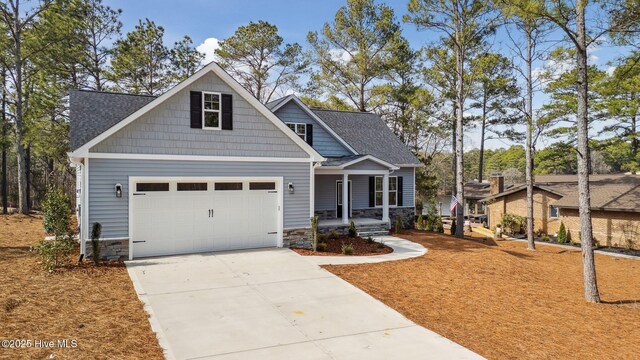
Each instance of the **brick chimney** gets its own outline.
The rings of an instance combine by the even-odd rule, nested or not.
[[[494,195],[500,193],[504,191],[504,177],[500,174],[491,174],[489,177],[490,191],[490,195]]]

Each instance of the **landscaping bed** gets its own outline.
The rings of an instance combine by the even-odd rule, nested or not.
[[[360,288],[420,325],[436,332],[490,359],[637,359],[637,345],[640,338],[640,261],[596,254],[596,267],[603,304],[591,304],[584,301],[581,255],[579,251],[539,244],[536,251],[527,251],[525,243],[484,238],[462,240],[446,235],[421,231],[410,231],[397,236],[422,244],[428,249],[428,253],[421,257],[405,260],[372,264],[323,266],[328,270]]]
[[[640,250],[634,249],[630,249],[617,247],[601,246],[594,246],[594,250],[596,250],[618,254],[628,255],[633,256],[640,257]],[[541,243],[556,244],[570,246],[580,249],[582,245],[579,243],[574,243],[570,242],[566,243],[560,243],[555,241],[551,238],[547,241],[540,238],[536,238],[535,241],[537,243]],[[523,238],[526,239],[526,236]]]
[[[0,287],[0,332],[2,339],[55,341],[60,340],[76,341],[77,347],[63,348],[59,347],[45,348],[32,346],[18,349],[0,348],[0,358],[52,358],[63,359],[86,358],[129,358],[162,359],[163,353],[149,324],[147,315],[134,290],[124,264],[120,262],[110,262],[98,267],[85,261],[81,266],[71,265],[57,269],[51,273],[43,270],[39,263],[39,257],[29,249],[44,237],[42,218],[33,216],[12,215],[0,217],[0,273],[3,281]],[[78,255],[77,248],[72,256],[74,265]]]
[[[357,236],[355,237],[343,236],[332,237],[334,238],[327,238],[323,241],[327,244],[325,251],[316,251],[298,248],[293,248],[291,249],[301,255],[310,256],[364,256],[381,255],[393,252],[393,249],[382,243],[368,240]],[[343,254],[343,246],[351,244],[354,252],[351,254]]]

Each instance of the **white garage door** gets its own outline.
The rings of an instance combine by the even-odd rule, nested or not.
[[[199,178],[175,180],[157,179],[134,180],[131,201],[133,257],[140,257],[277,246],[280,211],[278,204],[279,183],[273,180],[219,179],[203,179]]]

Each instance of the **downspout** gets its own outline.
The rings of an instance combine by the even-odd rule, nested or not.
[[[81,194],[80,199],[79,213],[80,217],[78,220],[78,225],[80,229],[78,236],[78,240],[80,244],[80,254],[77,262],[82,262],[85,255],[86,246],[86,242],[84,241],[83,234],[86,230],[82,224],[84,221],[84,217],[86,212],[84,200],[85,198],[86,183],[87,179],[85,178],[86,172],[85,167],[82,161],[77,160],[70,156],[69,157],[70,163],[76,166],[80,166],[82,176],[81,174],[82,181],[80,189]],[[76,176],[76,182],[77,180],[77,174]]]

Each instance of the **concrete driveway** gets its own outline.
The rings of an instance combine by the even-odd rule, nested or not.
[[[127,266],[137,292],[150,316],[150,321],[168,358],[185,359],[429,359],[482,359],[478,355],[436,334],[417,325],[367,294],[288,249],[265,249],[144,259],[127,262]]]

